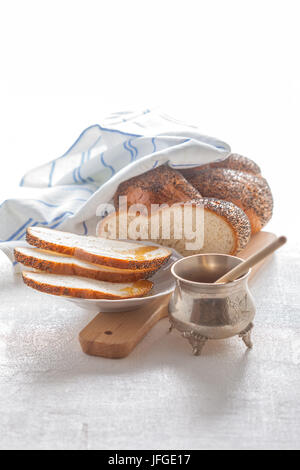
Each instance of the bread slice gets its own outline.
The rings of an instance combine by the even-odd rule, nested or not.
[[[260,167],[252,160],[248,158],[238,154],[230,154],[227,158],[219,162],[215,162],[208,164],[196,167],[185,169],[180,170],[184,177],[188,179],[193,176],[199,171],[209,168],[226,168],[238,171],[249,173],[258,176],[262,173],[261,172]]]
[[[183,177],[181,173],[173,169],[166,165],[162,165],[141,175],[132,178],[120,184],[114,196],[114,205],[116,210],[120,210],[119,199],[122,196],[127,198],[127,208],[133,205],[142,204],[148,211],[147,215],[150,216],[151,208],[152,204],[158,205],[165,204],[171,205],[175,203],[185,202],[196,199],[201,197],[198,191]]]
[[[132,282],[148,278],[156,272],[158,268],[136,269],[122,269],[98,265],[79,260],[71,256],[35,248],[16,248],[14,253],[16,261],[27,267],[31,267],[37,270],[55,274],[80,276],[102,281],[121,283],[124,282]]]
[[[131,283],[113,283],[88,279],[81,277],[66,276],[37,272],[23,272],[23,279],[25,284],[30,287],[44,293],[60,296],[65,296],[89,299],[107,299],[114,300],[139,297],[145,296],[153,287],[153,283],[147,280],[141,280]]]
[[[173,248],[184,256],[187,256],[199,253],[222,253],[234,255],[244,248],[249,241],[251,233],[251,228],[249,220],[245,213],[238,207],[230,202],[209,198],[204,198],[200,201],[191,201],[188,205],[192,206],[192,217],[191,222],[193,226],[187,227],[182,226],[182,234],[181,238],[177,238],[178,234],[178,229],[184,219],[182,205],[178,204],[171,207],[160,209],[157,214],[153,214],[151,217],[139,216],[134,220],[135,226],[139,229],[135,232],[141,240],[147,238],[161,245]],[[108,216],[98,225],[98,233],[100,237],[114,238],[116,233],[115,228],[119,229],[119,224],[124,223],[125,217],[120,217],[120,213],[112,214]],[[202,234],[202,247],[193,249],[190,244],[194,240],[190,237],[196,227],[195,222],[197,214],[202,223],[200,228],[201,234],[197,233],[199,240]],[[170,232],[167,237],[163,236],[162,230],[163,226],[163,220],[170,220]],[[132,236],[132,232],[129,225],[128,238]],[[121,227],[123,233],[126,227]],[[157,235],[153,238],[155,231]],[[198,215],[201,209],[202,214]]]
[[[39,248],[65,254],[92,263],[119,268],[132,269],[140,269],[149,268],[154,269],[158,268],[170,258],[172,252],[164,247],[137,244],[126,241],[110,240],[94,237],[87,237],[40,227],[33,227],[28,229],[26,239],[28,243]]]
[[[206,197],[210,197],[222,199],[232,202],[244,210],[250,221],[252,228],[252,234],[260,231],[272,217],[273,205],[273,197],[269,186],[267,182],[263,177],[239,171],[223,168],[208,168],[203,170],[199,171],[189,178],[190,182]]]

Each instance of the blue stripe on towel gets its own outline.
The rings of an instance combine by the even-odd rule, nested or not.
[[[85,133],[94,128],[98,128],[102,131],[110,133],[116,133],[121,135],[128,136],[133,138],[138,137],[142,137],[142,135],[140,134],[127,133],[123,131],[116,129],[112,129],[103,127],[98,124],[90,126],[83,131],[75,141],[63,155],[59,159],[66,158],[69,154],[80,141],[85,134]],[[48,187],[53,187],[53,176],[55,169],[57,160],[52,160],[49,175]],[[87,160],[91,159],[90,158],[90,152],[94,146],[96,146],[99,141],[103,136],[99,136],[95,142],[91,147],[88,152]],[[76,168],[73,171],[73,178],[75,183],[78,183],[76,175]],[[80,170],[79,169],[78,176],[81,182],[85,182],[83,178],[82,178],[80,174]],[[20,182],[20,186],[24,186],[24,176]]]
[[[68,215],[74,215],[74,213],[70,211],[67,211],[65,212],[59,216],[55,217],[52,221],[48,222],[41,222],[37,221],[31,224],[30,223],[30,227],[34,227],[39,225],[48,226],[53,229],[60,225],[60,224],[64,222]],[[16,239],[17,241],[22,239],[26,234],[26,230],[17,238]],[[56,221],[60,221],[53,226],[50,226],[51,223],[58,222]],[[32,221],[34,220],[32,219],[31,219]]]
[[[68,218],[66,215],[64,218],[54,225],[53,225],[48,228],[54,229],[56,228],[64,222],[66,218]]]
[[[31,226],[26,228],[34,227],[38,225],[47,225],[44,223],[36,222],[30,225]],[[15,240],[18,241],[22,239],[26,236],[26,230]]]
[[[61,206],[59,205],[53,204],[40,200],[33,200],[33,202],[41,203],[42,204],[48,207],[53,208],[57,208]]]
[[[112,176],[116,173],[114,168],[110,165],[107,164],[104,160],[104,154],[103,152],[100,156],[101,163],[102,163],[104,167],[109,168],[112,172]]]
[[[67,215],[74,215],[74,212],[70,211],[65,211],[65,212],[54,218],[48,222],[47,221],[41,222],[37,221],[33,224],[31,226],[33,227],[38,225],[42,225],[47,226],[53,223],[58,221],[63,218]]]
[[[152,139],[153,149],[153,153],[155,153],[157,149],[155,141],[155,140],[154,136]]]
[[[20,236],[14,239],[17,241],[22,240],[26,235],[26,230],[20,235],[18,235]],[[32,226],[31,224],[30,226]]]
[[[79,178],[82,183],[86,183],[86,180],[82,178],[81,174],[80,170],[81,172],[81,167],[83,166],[85,158],[85,152],[82,152],[81,163],[79,167],[77,169],[77,173]]]
[[[73,173],[73,179],[75,183],[78,183],[76,175],[76,172],[77,168],[74,168]]]
[[[83,222],[84,231],[84,235],[87,235],[88,231],[88,230],[87,226],[85,222]]]
[[[142,137],[142,135],[140,134],[127,133],[123,131],[121,131],[117,129],[113,129],[105,128],[99,125],[97,125],[101,130],[112,133],[117,133],[121,135],[135,137]]]
[[[39,224],[49,226],[49,228],[55,229],[56,228],[65,221],[65,219],[69,217],[70,216],[74,215],[74,213],[70,211],[67,211],[54,218],[52,221],[48,222],[43,222]],[[54,223],[54,222],[58,222],[54,225],[50,225]],[[38,222],[35,224],[37,225],[40,223]]]
[[[97,124],[93,125],[92,125],[82,131],[78,138],[75,141],[64,154],[60,157],[59,157],[60,159],[64,158],[69,155],[69,154],[80,141],[85,134],[87,132],[92,129],[96,127],[97,128],[101,129],[99,125]]]
[[[56,164],[56,161],[53,161],[51,165],[50,173],[49,176],[49,180],[48,187],[52,187],[53,175]]]
[[[71,146],[60,158],[64,158],[65,157],[69,154],[82,138],[85,134],[85,133],[94,128],[97,128],[103,131],[111,133],[115,133],[126,136],[135,137],[142,137],[142,135],[129,133],[124,132],[117,129],[111,129],[103,127],[99,124],[95,124],[90,126],[83,131],[82,132],[76,140]]]
[[[66,216],[67,215],[74,215],[74,212],[70,211],[67,211],[58,216],[53,219],[52,221],[48,222],[44,222],[43,225],[48,225],[59,220],[61,218]]]
[[[32,221],[33,223],[33,219],[31,218],[29,219],[28,219],[26,223],[21,226],[17,231],[10,236],[11,237],[6,240],[7,241],[11,241],[17,237],[20,233],[21,232],[25,229],[24,228],[28,227],[29,223],[30,225]]]
[[[138,149],[132,144],[132,140],[131,138],[128,142],[128,147],[130,147],[135,152],[134,156],[134,160],[136,160],[138,155]]]
[[[132,150],[133,149],[131,149],[127,146],[127,142],[124,142],[123,145],[124,149],[128,151],[129,153],[130,151],[131,158],[131,162],[134,161],[134,154]]]

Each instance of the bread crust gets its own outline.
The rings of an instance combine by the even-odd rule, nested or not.
[[[185,179],[181,173],[165,165],[160,166],[141,175],[132,178],[120,184],[114,196],[114,203],[116,210],[119,210],[119,196],[127,196],[128,209],[131,205],[138,204],[143,204],[148,210],[150,216],[151,204],[167,204],[171,205],[175,203],[188,201],[192,199],[196,199],[201,197],[198,191]]]
[[[149,268],[158,270],[161,267],[168,261],[171,256],[171,252],[166,256],[154,259],[155,260],[129,260],[115,259],[98,255],[76,247],[76,258],[95,264],[99,264],[113,267],[129,269],[145,269]]]
[[[58,296],[63,296],[88,299],[99,299],[118,300],[122,299],[143,297],[145,295],[152,289],[153,285],[152,281],[136,281],[139,283],[144,283],[144,288],[141,287],[141,292],[139,295],[135,295],[121,296],[97,291],[90,289],[72,288],[64,286],[57,286],[34,280],[27,276],[25,271],[22,275],[24,283],[29,287],[39,291],[45,293]]]
[[[111,271],[101,271],[91,265],[89,268],[83,267],[77,264],[75,258],[73,263],[66,263],[42,259],[33,255],[28,256],[22,253],[19,249],[15,249],[14,253],[16,261],[25,266],[33,268],[40,271],[47,272],[52,274],[71,275],[79,276],[101,281],[105,281],[109,282],[118,283],[134,282],[143,279],[147,279],[157,272],[158,268],[154,269],[126,270],[125,268],[123,273]]]
[[[61,253],[78,258],[89,263],[102,265],[119,268],[132,269],[158,269],[170,259],[172,253],[169,249],[167,255],[148,260],[142,258],[138,259],[127,259],[115,258],[93,253],[79,247],[70,247],[44,240],[40,237],[34,235],[29,227],[26,234],[26,241],[31,245],[44,250],[55,251],[53,252]]]
[[[188,179],[193,176],[199,171],[210,168],[225,168],[248,173],[258,176],[261,174],[260,167],[252,160],[248,158],[238,154],[230,154],[227,158],[219,162],[215,162],[208,164],[192,168],[184,169],[180,170],[184,177]]]
[[[197,172],[197,173],[188,179],[205,197],[210,197],[220,199],[231,202],[244,210],[251,223],[252,233],[260,231],[272,217],[273,207],[273,197],[269,186],[266,180],[262,177],[247,173],[224,168],[208,168]]]
[[[233,233],[235,242],[232,251],[228,254],[234,255],[246,247],[250,239],[251,233],[251,227],[250,222],[247,216],[244,211],[231,202],[217,199],[213,198],[203,198],[204,209],[219,215],[226,223],[230,225]]]
[[[233,248],[229,254],[235,255],[247,245],[250,239],[251,233],[251,226],[248,218],[244,211],[234,204],[230,202],[213,198],[203,198],[187,202],[190,204],[195,205],[199,204],[204,207],[204,210],[212,212],[222,218],[229,226],[232,232],[234,240],[234,244]],[[118,217],[118,213],[114,214],[111,214],[102,220],[99,226],[99,236],[105,236],[106,232],[105,227],[110,218],[115,216]]]

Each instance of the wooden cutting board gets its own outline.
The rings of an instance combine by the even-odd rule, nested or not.
[[[158,299],[147,305],[133,311],[116,313],[108,312],[100,313],[79,333],[79,339],[83,352],[89,355],[99,356],[109,358],[122,358],[128,356],[138,343],[157,322],[168,315],[168,306],[170,295],[166,295],[163,299]],[[273,233],[267,232],[260,232],[253,236],[246,249],[239,253],[239,257],[246,259],[273,241],[276,237]],[[264,260],[253,268],[249,278],[252,279],[261,267],[268,260]]]

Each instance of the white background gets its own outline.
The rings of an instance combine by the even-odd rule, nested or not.
[[[257,351],[240,359],[241,350],[235,345],[210,347],[202,362],[195,363],[180,338],[164,336],[167,325],[157,326],[126,363],[84,357],[79,350],[76,334],[87,321],[79,310],[72,312],[56,299],[43,312],[36,296],[24,290],[16,297],[13,280],[3,292],[1,329],[4,335],[4,347],[0,367],[3,395],[1,399],[2,445],[13,448],[113,447],[242,448],[294,448],[299,446],[299,327],[299,275],[298,226],[300,76],[299,45],[299,0],[225,0],[95,1],[85,0],[11,1],[0,6],[0,41],[1,47],[0,102],[0,201],[12,196],[24,172],[64,153],[85,127],[97,123],[110,112],[139,107],[158,107],[177,118],[199,125],[200,131],[227,141],[235,151],[254,159],[261,167],[274,192],[275,214],[268,228],[288,235],[291,244],[276,259],[255,289],[258,310]],[[2,267],[2,279],[7,277],[7,267]],[[22,312],[17,306],[17,297],[22,305]]]
[[[299,167],[299,142],[300,76],[299,46],[300,40],[298,1],[289,0],[215,1],[183,1],[90,1],[64,0],[43,2],[30,0],[6,2],[1,8],[0,23],[1,63],[0,86],[1,94],[0,118],[1,148],[0,200],[13,196],[13,189],[27,170],[61,155],[73,142],[85,127],[98,122],[110,112],[143,106],[147,108],[156,106],[176,117],[198,125],[202,132],[226,140],[234,150],[252,158],[260,164],[275,194],[276,210],[271,228],[282,226],[286,204],[296,204]],[[285,217],[286,230],[292,229],[298,221]]]

